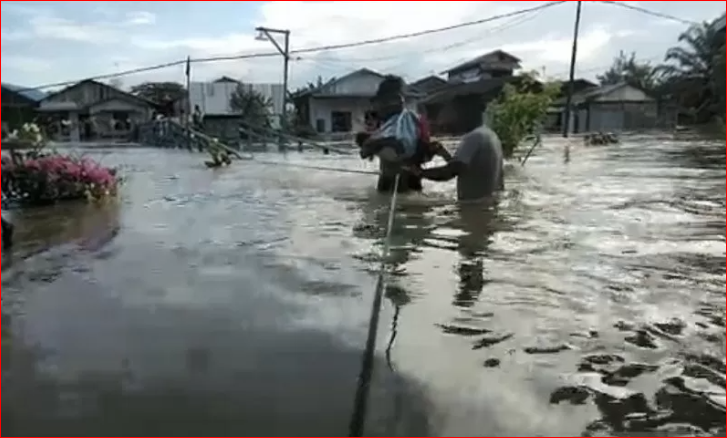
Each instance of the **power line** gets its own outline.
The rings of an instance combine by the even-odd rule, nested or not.
[[[621,2],[617,1],[598,1],[603,4],[611,5],[638,12],[655,17],[674,21],[689,25],[699,24],[693,21],[688,20],[664,13],[657,11],[655,11]]]
[[[565,3],[565,1],[553,1],[534,7],[497,15],[486,18],[438,28],[398,35],[349,43],[312,48],[295,50],[291,51],[291,54],[296,54],[334,50],[353,48],[368,45],[384,43],[396,40],[405,39],[429,35],[482,24],[503,19],[539,11],[560,4]]]
[[[427,54],[441,52],[465,46],[480,41],[486,36],[492,35],[515,27],[537,18],[542,11],[542,9],[531,13],[523,14],[512,20],[482,32],[476,36],[442,46],[429,49],[422,51],[415,51],[419,54]],[[385,61],[390,61],[402,58],[402,53],[394,55],[390,55],[362,58],[348,58],[344,60],[339,59],[315,58],[301,58],[302,61],[311,61],[315,63],[330,64],[325,67],[339,67],[344,66],[351,67],[355,64]],[[387,66],[386,69],[391,70],[395,70],[403,64],[398,62],[392,66]],[[556,6],[559,3],[548,5],[548,7]]]
[[[353,48],[424,36],[473,26],[543,10],[559,4],[565,3],[565,1],[552,1],[538,6],[476,20],[443,27],[373,39],[347,43],[314,47],[289,51],[291,55],[309,53],[320,52]],[[164,69],[186,64],[188,60],[181,60],[177,61],[113,73],[99,75],[79,80],[58,82],[19,90],[19,92],[36,91],[73,85],[83,80],[103,80]],[[192,63],[205,63],[249,59],[280,56],[279,52],[267,52],[242,55],[202,58],[189,60]]]

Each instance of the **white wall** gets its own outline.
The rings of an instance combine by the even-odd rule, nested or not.
[[[190,107],[192,112],[197,105],[204,114],[217,115],[227,115],[232,113],[229,103],[231,97],[239,84],[232,82],[204,83],[206,82],[191,82],[189,91],[190,99]],[[243,84],[246,86],[258,92],[272,101],[273,106],[270,110],[271,115],[280,115],[282,112],[284,97],[282,84]]]
[[[362,72],[335,83],[333,83],[323,87],[317,94],[332,95],[366,95],[373,96],[376,92],[379,85],[383,79],[381,76],[371,74],[366,72]]]
[[[331,112],[351,112],[352,116],[352,132],[357,132],[365,130],[365,114],[372,109],[370,98],[311,98],[309,102],[309,110],[311,126],[316,129],[318,119],[324,120],[325,128],[324,133],[330,133],[332,129]],[[416,112],[416,100],[411,100],[406,102],[406,107]]]
[[[309,107],[312,127],[316,129],[319,119],[324,121],[325,128],[324,133],[330,133],[332,129],[331,113],[335,111],[346,112],[351,112],[352,118],[353,132],[363,131],[365,127],[365,113],[372,107],[368,98],[334,98],[330,99],[320,98],[318,99],[312,98],[309,103]]]

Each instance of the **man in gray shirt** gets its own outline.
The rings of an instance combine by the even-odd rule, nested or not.
[[[422,178],[437,181],[447,181],[457,177],[457,195],[459,201],[474,201],[488,198],[494,195],[497,191],[504,190],[503,159],[503,154],[500,140],[496,133],[486,126],[482,126],[465,135],[462,139],[453,157],[444,166],[424,169],[419,172]]]

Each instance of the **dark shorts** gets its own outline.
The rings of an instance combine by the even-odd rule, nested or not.
[[[417,192],[423,191],[422,178],[408,173],[402,173],[398,188],[398,193]],[[379,177],[377,188],[377,192],[389,193],[393,191],[395,183],[395,176],[387,176],[383,175]]]

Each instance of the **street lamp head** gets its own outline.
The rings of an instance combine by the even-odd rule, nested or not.
[[[255,38],[255,40],[260,41],[267,41],[269,40],[265,32],[261,29],[257,29],[257,34]]]

